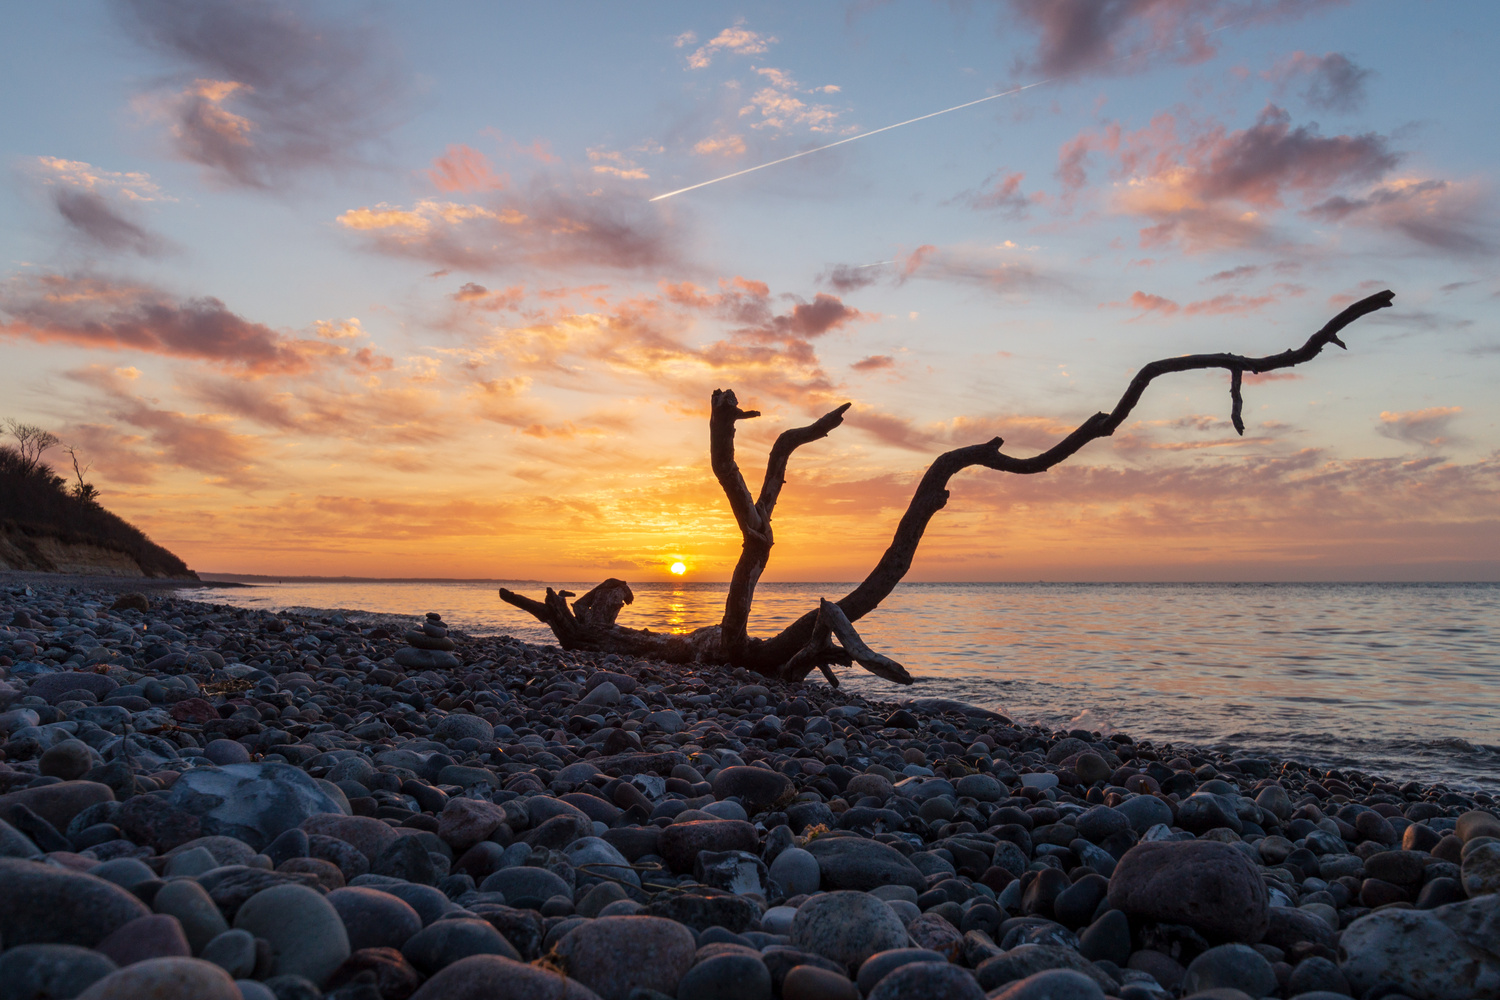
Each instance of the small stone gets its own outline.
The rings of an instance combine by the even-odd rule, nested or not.
[[[853,982],[839,973],[808,964],[801,964],[793,967],[787,972],[781,986],[781,1000],[860,1000],[860,990]]]
[[[1089,925],[1080,936],[1079,952],[1090,961],[1107,960],[1123,968],[1129,960],[1131,949],[1131,932],[1128,919],[1122,910],[1109,909]]]
[[[1466,843],[1477,837],[1491,837],[1500,838],[1500,817],[1491,812],[1479,810],[1471,810],[1461,815],[1455,823],[1454,835]]]
[[[945,956],[929,949],[906,947],[878,952],[866,959],[859,967],[856,978],[858,989],[863,994],[867,994],[886,976],[901,966],[916,962],[929,962],[946,961]]]
[[[118,967],[109,958],[97,952],[74,945],[58,944],[28,944],[9,949],[0,955],[0,996],[10,1000],[39,1000],[75,997],[94,983],[115,971]]]
[[[55,744],[44,752],[38,762],[38,773],[44,776],[58,777],[65,781],[75,780],[83,777],[95,765],[88,745],[77,739],[68,739]]]
[[[1138,833],[1143,833],[1154,826],[1162,824],[1171,824],[1173,820],[1172,809],[1165,801],[1152,795],[1137,795],[1124,801],[1114,808],[1126,817],[1131,829]]]
[[[223,739],[216,739],[208,742],[204,752],[206,757],[216,765],[224,765],[249,763],[251,759],[249,752],[244,745],[235,740]]]
[[[300,975],[320,985],[350,954],[349,940],[338,913],[323,895],[303,885],[278,885],[263,890],[250,898],[239,908],[233,925],[268,941],[272,950],[272,969],[274,975]]]
[[[24,805],[59,831],[66,830],[71,820],[88,807],[103,802],[116,800],[114,792],[108,785],[93,781],[74,780],[13,791],[0,796],[0,819],[14,823],[11,814],[13,805]]]
[[[1183,982],[1183,993],[1188,994],[1225,987],[1241,989],[1252,997],[1268,997],[1276,992],[1278,985],[1276,975],[1269,961],[1253,948],[1242,944],[1226,944],[1206,950],[1189,964]]]
[[[852,891],[835,891],[812,897],[799,908],[790,933],[792,945],[826,957],[853,971],[875,953],[905,946],[907,941],[906,925],[885,902],[864,892]]]
[[[257,955],[255,937],[248,932],[240,929],[231,929],[215,937],[204,946],[199,956],[206,961],[210,961],[224,969],[233,979],[249,978],[255,969]]]
[[[575,928],[560,940],[554,949],[568,975],[596,992],[605,1000],[625,1000],[634,988],[656,989],[670,996],[675,994],[679,982],[693,964],[696,947],[694,936],[686,927],[673,921],[653,916],[600,917]]]
[[[749,822],[734,820],[697,820],[681,823],[673,823],[662,830],[659,837],[659,852],[674,873],[689,873],[693,871],[697,856],[704,851],[718,852],[736,850],[755,852],[759,846],[759,838],[753,826]]]
[[[720,770],[713,780],[713,792],[716,798],[721,800],[732,796],[737,797],[745,808],[752,816],[771,808],[792,792],[791,780],[783,774],[766,768],[747,766],[730,766]]]
[[[370,817],[346,816],[335,813],[321,813],[307,817],[301,823],[299,829],[310,837],[323,836],[339,840],[353,847],[367,859],[376,859],[400,838],[388,824]]]
[[[1292,971],[1286,987],[1286,994],[1292,997],[1313,992],[1325,992],[1349,996],[1350,988],[1347,980],[1337,966],[1330,960],[1317,956],[1310,956],[1299,963]]]
[[[399,951],[389,948],[369,948],[355,951],[332,976],[325,987],[332,991],[358,978],[366,982],[373,975],[373,985],[382,1000],[407,1000],[416,990],[423,978],[405,959]]]
[[[868,891],[884,885],[906,885],[920,892],[926,891],[926,878],[907,858],[890,846],[876,841],[850,837],[816,839],[805,848],[817,859],[820,869],[822,887],[831,890]]]
[[[958,966],[944,962],[919,962],[902,965],[882,978],[868,994],[868,1000],[984,1000],[985,992],[978,984],[972,973]]]
[[[771,879],[779,885],[783,894],[788,897],[817,892],[820,884],[820,869],[817,859],[807,851],[793,846],[782,851],[770,865],[768,874]]]
[[[494,739],[493,727],[483,719],[471,714],[449,714],[438,725],[433,734],[434,739],[444,742],[455,742],[462,739],[470,738],[477,739],[486,744],[493,743]]]
[[[458,917],[436,921],[408,939],[401,948],[402,954],[412,966],[425,975],[431,975],[453,963],[473,955],[495,955],[516,960],[522,958],[514,946],[490,924],[480,919]]]
[[[1072,970],[1056,969],[1037,973],[1011,983],[1001,990],[990,992],[990,1000],[1102,1000],[1104,994],[1096,983],[1086,975]]]
[[[479,888],[484,892],[501,892],[512,906],[522,899],[531,899],[540,902],[559,894],[571,896],[569,885],[560,877],[547,869],[527,867],[514,867],[500,870],[487,877]]]
[[[486,801],[461,797],[450,799],[439,816],[438,836],[446,842],[457,852],[465,851],[489,837],[506,819],[505,809]]]
[[[410,1000],[600,1000],[599,994],[576,981],[552,971],[494,955],[474,955],[449,965],[425,983],[411,996]]]
[[[113,973],[99,980],[77,996],[76,1000],[207,1000],[244,1000],[240,989],[224,970],[213,964],[199,959],[178,957],[151,959]]]
[[[133,895],[109,881],[78,872],[20,859],[0,859],[0,941],[8,948],[34,943],[65,944],[93,947],[114,931],[133,920],[149,915],[150,911]]]
[[[228,926],[220,910],[200,884],[188,877],[169,881],[159,890],[153,899],[152,906],[156,913],[168,915],[177,920],[193,953],[198,954],[207,943],[227,930]]]
[[[430,885],[436,882],[437,875],[431,858],[418,837],[400,837],[372,861],[371,868],[372,873],[400,879],[407,882]]]
[[[770,973],[757,954],[725,954],[705,959],[692,966],[679,982],[675,994],[677,1000],[772,1000],[772,983]]]
[[[152,914],[130,922],[113,932],[97,946],[96,950],[110,958],[117,966],[122,968],[149,959],[175,957],[190,957],[192,952],[181,925],[175,917],[163,914]]]
[[[1120,861],[1110,880],[1108,896],[1111,905],[1139,919],[1188,925],[1212,941],[1257,942],[1266,934],[1269,900],[1257,866],[1232,846],[1210,840],[1142,842],[1129,850]]]
[[[395,896],[367,887],[350,887],[334,890],[325,898],[333,906],[344,926],[352,952],[368,948],[393,948],[398,950],[423,928],[421,918],[411,906]]]
[[[751,898],[727,894],[706,895],[697,893],[686,893],[657,898],[643,911],[644,915],[667,918],[699,932],[716,925],[738,933],[747,930],[760,914],[760,908]],[[601,912],[600,916],[615,915],[611,911],[616,904]]]
[[[1461,872],[1462,883],[1464,890],[1471,898],[1486,894],[1500,893],[1500,841],[1492,841],[1468,849],[1462,861]]]

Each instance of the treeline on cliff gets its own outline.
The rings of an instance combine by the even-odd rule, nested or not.
[[[49,467],[9,445],[0,445],[0,531],[40,569],[54,568],[35,542],[40,538],[51,538],[63,544],[86,544],[122,553],[136,562],[147,577],[197,577],[179,557],[149,539],[142,531],[99,505],[92,492],[69,491],[67,481],[53,472]]]

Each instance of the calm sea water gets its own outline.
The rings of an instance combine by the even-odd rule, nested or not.
[[[905,690],[853,668],[840,671],[850,689],[886,700],[922,695],[953,697],[1005,712],[1017,720],[1059,726],[1066,723],[1200,746],[1270,753],[1313,763],[1469,787],[1500,788],[1500,584],[911,584],[904,584],[858,627],[869,644],[903,663],[920,681]],[[449,624],[474,634],[506,634],[535,643],[554,642],[550,632],[498,599],[496,583],[414,583],[336,582],[183,591],[192,599],[269,609],[350,609],[386,615],[415,615],[438,610]],[[683,631],[718,620],[725,592],[723,584],[641,584],[619,622],[625,625]],[[761,584],[750,631],[767,636],[815,605],[818,597],[840,598],[848,584]],[[511,584],[513,589],[540,597],[542,586]],[[593,584],[568,585],[581,594]]]

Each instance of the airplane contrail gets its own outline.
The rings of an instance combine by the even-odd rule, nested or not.
[[[771,161],[652,197],[648,201],[655,202],[786,162],[890,130],[1008,96],[1052,82],[1056,77],[1038,81],[995,94],[842,139],[825,145],[802,151]],[[1247,17],[1220,26],[1204,33],[1205,37],[1248,23],[1253,18]],[[1152,53],[1169,48],[1167,43],[1151,49]],[[1110,64],[1133,56],[1123,55],[1110,60]]]
[[[655,202],[786,162],[903,126],[1015,94],[1051,82],[1049,78],[975,100],[852,136],[821,146],[795,153],[791,155],[652,197],[648,201]]]

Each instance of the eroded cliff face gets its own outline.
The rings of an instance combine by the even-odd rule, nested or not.
[[[127,554],[101,546],[78,542],[69,542],[45,535],[29,535],[23,532],[0,528],[0,570],[14,570],[122,577],[143,577],[147,575],[136,561]]]

